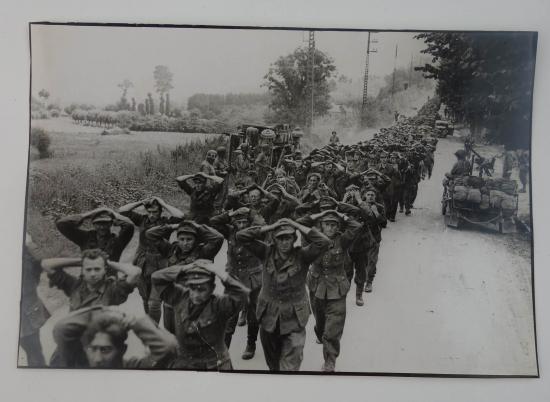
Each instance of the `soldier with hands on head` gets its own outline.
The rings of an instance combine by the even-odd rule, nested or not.
[[[179,345],[177,357],[170,367],[174,369],[213,370],[232,370],[233,366],[225,341],[225,334],[228,321],[239,313],[249,293],[249,289],[222,268],[217,266],[208,260],[199,259],[188,265],[173,265],[158,271],[151,276],[155,290],[160,296],[162,300],[173,306],[175,311],[175,334]],[[222,296],[214,294],[216,276],[220,279],[225,288],[225,292]]]
[[[310,294],[310,300],[316,324],[314,328],[318,342],[323,344],[323,352],[324,362],[322,370],[330,372],[335,370],[335,363],[340,351],[340,340],[342,336],[346,317],[346,297],[350,287],[350,283],[346,270],[346,258],[348,250],[359,233],[362,225],[335,210],[326,210],[318,214],[312,215],[311,219],[318,222],[321,228],[321,232],[330,239],[330,247],[314,261],[308,273],[307,284]]]
[[[167,331],[160,328],[147,316],[137,318],[110,307],[98,306],[93,306],[74,311],[56,323],[53,331],[54,339],[57,345],[58,361],[58,367],[67,368],[99,368],[103,369],[122,368],[128,369],[145,368],[166,368],[168,363],[176,356],[177,344],[175,337]],[[133,332],[142,343],[146,350],[146,355],[142,357],[125,357],[127,346],[126,342],[129,332]]]
[[[298,371],[301,365],[306,332],[305,328],[310,314],[310,309],[306,286],[306,279],[309,266],[315,259],[329,247],[330,240],[316,229],[304,226],[290,219],[284,218],[272,224],[259,227],[252,227],[239,231],[235,237],[241,242],[255,255],[263,261],[262,286],[258,300],[257,317],[260,323],[260,336],[267,364],[271,371]],[[308,246],[293,246],[297,239],[296,230],[309,241]],[[272,231],[273,244],[268,244],[258,239]]]

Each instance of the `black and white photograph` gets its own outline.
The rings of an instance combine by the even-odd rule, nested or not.
[[[531,145],[534,85],[538,34],[534,31],[373,30],[328,28],[30,22],[29,143],[17,368],[182,370],[257,373],[477,377],[539,377],[535,325]]]

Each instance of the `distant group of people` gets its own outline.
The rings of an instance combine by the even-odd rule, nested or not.
[[[45,270],[52,286],[62,290],[68,299],[70,313],[56,324],[53,335],[57,346],[49,364],[56,367],[148,367],[174,369],[233,370],[229,349],[237,326],[247,326],[247,343],[241,359],[253,359],[259,336],[268,369],[276,371],[300,370],[308,320],[313,312],[315,340],[323,347],[323,372],[335,371],[346,319],[346,298],[355,282],[355,305],[364,306],[364,292],[372,293],[383,230],[389,222],[397,222],[398,211],[410,216],[417,196],[419,181],[431,178],[436,140],[416,134],[414,122],[401,118],[396,125],[382,130],[371,140],[343,146],[334,131],[328,145],[312,150],[306,157],[299,150],[283,157],[279,166],[273,167],[268,158],[269,150],[261,147],[253,162],[246,144],[242,144],[229,161],[224,148],[208,151],[199,171],[177,177],[175,181],[191,201],[186,213],[157,196],[130,203],[114,209],[103,207],[79,214],[62,217],[55,223],[59,232],[81,249],[80,256],[73,258],[43,258],[43,253],[27,234],[25,246],[21,342],[30,366],[45,366],[37,333],[49,315],[35,292],[41,272]],[[140,318],[121,313],[115,306],[122,304],[137,287],[146,315]],[[125,359],[128,331],[133,331],[150,352],[146,358]],[[123,253],[137,229],[140,240],[131,263],[119,262]],[[225,268],[213,262],[227,241],[227,260]],[[215,293],[216,277],[225,289]],[[80,267],[79,275],[68,272],[68,267]]]

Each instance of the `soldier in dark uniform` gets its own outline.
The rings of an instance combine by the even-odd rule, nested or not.
[[[58,355],[58,367],[67,368],[124,368],[128,369],[145,368],[165,368],[168,362],[173,360],[176,356],[177,342],[173,334],[160,328],[147,316],[137,319],[114,309],[101,306],[94,306],[75,311],[58,321],[53,330],[54,339],[57,345]],[[127,349],[126,340],[130,330],[136,335],[148,352],[145,357],[123,358]]]
[[[257,301],[261,286],[261,278],[263,267],[263,263],[258,257],[254,255],[240,242],[236,238],[236,232],[252,225],[264,225],[265,221],[254,221],[254,216],[250,214],[250,210],[246,207],[242,207],[237,210],[226,212],[216,216],[211,219],[211,225],[224,235],[228,242],[226,271],[250,289],[249,298],[244,310],[246,311],[246,321],[248,324],[248,335],[246,348],[242,355],[243,360],[248,360],[254,357],[256,347],[256,342],[259,330],[259,325],[256,316]],[[229,347],[237,324],[237,314],[228,321],[226,332],[226,341],[227,347]]]
[[[245,301],[250,290],[220,267],[216,267],[211,261],[199,259],[188,265],[175,265],[155,272],[152,277],[155,288],[162,300],[174,306],[175,312],[175,333],[179,344],[178,355],[170,368],[179,369],[204,370],[232,370],[231,359],[225,341],[225,333],[228,321],[238,313]],[[213,294],[215,286],[215,276],[219,277],[225,287],[225,293],[220,296]],[[184,287],[177,284],[179,276],[183,277]]]
[[[166,224],[153,227],[147,230],[145,235],[147,240],[155,247],[163,259],[162,266],[181,265],[189,264],[198,259],[207,259],[213,261],[223,244],[223,236],[214,229],[206,225],[200,225],[193,221],[185,221],[179,224]],[[164,327],[174,333],[174,313],[171,304],[164,303]],[[150,299],[155,303],[161,303],[160,295],[154,292],[154,287],[151,292]],[[176,240],[173,244],[169,241],[171,234],[176,230]]]
[[[246,188],[240,189],[236,189],[230,192],[228,196],[228,200],[226,204],[226,209],[238,209],[242,207],[246,207],[250,209],[252,215],[260,216],[266,223],[278,208],[281,200],[255,183]],[[262,197],[266,201],[262,203]]]
[[[273,223],[282,218],[289,218],[293,216],[296,209],[300,203],[298,199],[292,195],[287,192],[282,186],[277,183],[269,187],[269,192],[279,200],[277,207],[268,217],[266,222]]]
[[[365,213],[365,202],[362,198],[359,188],[354,185],[347,187],[347,192],[344,198],[344,202],[352,205],[361,211],[357,214],[357,219],[363,224],[360,230],[352,244],[349,248],[349,254],[351,262],[347,272],[350,281],[355,271],[354,281],[356,285],[356,306],[364,306],[363,293],[367,279],[367,273],[368,251],[375,241],[369,225],[372,221],[370,215]]]
[[[331,240],[329,249],[320,255],[313,263],[308,274],[307,283],[310,294],[310,301],[316,323],[314,328],[318,341],[323,344],[323,351],[324,363],[321,370],[331,372],[335,370],[335,363],[340,351],[340,340],[342,336],[346,317],[346,297],[351,285],[346,270],[346,257],[349,248],[359,233],[361,226],[357,221],[349,220],[346,215],[341,214],[335,210],[327,210],[310,217],[320,222],[321,232]]]
[[[37,289],[42,271],[40,264],[39,250],[29,234],[26,234],[25,243],[23,250],[23,258],[22,289],[20,315],[20,345],[26,354],[28,367],[43,367],[46,365],[42,350],[39,334],[40,329],[50,316],[48,311],[40,299],[37,293]]]
[[[365,292],[372,292],[372,285],[377,269],[377,264],[381,238],[381,230],[386,227],[387,222],[384,207],[383,205],[376,202],[376,190],[372,188],[365,191],[365,202],[360,205],[360,208],[364,211],[366,218],[368,224],[374,240],[369,246],[367,250],[367,282],[365,288]]]
[[[250,251],[264,262],[264,269],[262,277],[262,286],[258,300],[257,317],[260,323],[260,336],[267,364],[271,371],[298,371],[303,358],[303,349],[305,342],[305,329],[310,313],[310,308],[306,288],[306,278],[309,265],[321,253],[327,250],[330,243],[329,239],[314,228],[308,228],[289,219],[282,219],[275,223],[260,227],[252,227],[238,232],[236,238],[246,246]],[[296,229],[310,242],[307,246],[293,246],[297,238]],[[274,243],[269,245],[259,240],[261,236],[273,231]]]
[[[132,238],[134,231],[134,225],[129,219],[107,208],[102,207],[82,214],[71,215],[63,217],[56,222],[57,229],[67,238],[80,247],[81,251],[89,249],[100,249],[106,253],[110,261],[119,261],[121,254]],[[93,227],[91,230],[80,227],[87,219],[91,219]],[[120,226],[118,235],[111,232],[112,225]]]
[[[397,208],[396,204],[394,209],[394,199],[397,196],[396,191],[396,187],[400,184],[401,178],[398,169],[388,162],[388,154],[384,152],[380,154],[380,164],[377,169],[384,175],[390,178],[391,182],[389,184],[382,193],[382,197],[384,204],[385,210],[390,213],[389,219],[391,222],[395,222],[395,215]]]
[[[405,214],[410,216],[412,207],[416,197],[418,189],[418,184],[420,180],[420,167],[412,151],[409,151],[407,155],[408,164],[402,175],[403,181],[403,196],[405,207]]]
[[[401,172],[399,168],[399,158],[397,153],[391,153],[390,156],[389,163],[393,166],[397,173],[397,174],[393,176],[391,185],[393,188],[393,197],[392,197],[389,209],[387,211],[388,216],[388,220],[394,222],[396,216],[399,203],[403,196],[403,190]]]
[[[189,218],[200,224],[208,223],[210,218],[214,214],[215,210],[214,204],[217,196],[222,187],[223,179],[216,176],[210,176],[203,173],[199,173],[194,175],[184,175],[177,178],[176,179],[180,188],[186,192],[191,198]]]
[[[138,289],[143,301],[145,311],[155,322],[159,322],[161,315],[161,307],[158,300],[150,300],[150,295],[152,287],[151,282],[151,274],[162,267],[162,257],[157,248],[155,243],[151,243],[145,236],[146,231],[152,227],[164,224],[174,224],[179,223],[184,219],[184,214],[178,209],[168,204],[158,196],[147,199],[128,204],[119,208],[119,213],[127,217],[138,227],[139,233],[139,242],[133,263],[137,266],[141,268],[142,272],[141,278],[138,284]],[[143,206],[147,213],[143,214],[135,211],[139,206]],[[164,209],[170,216],[161,216]]]

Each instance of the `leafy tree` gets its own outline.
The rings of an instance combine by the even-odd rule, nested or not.
[[[45,102],[48,98],[49,98],[50,94],[47,90],[43,89],[38,93],[38,95],[39,97],[44,99]]]
[[[163,98],[164,94],[168,93],[173,88],[172,83],[173,75],[170,71],[167,66],[161,65],[156,65],[154,72],[155,85],[156,91],[160,94],[161,98],[161,103],[164,102]],[[160,114],[164,114],[164,104],[161,111],[160,109]]]
[[[132,97],[131,101],[132,99],[131,109],[132,111],[136,111],[136,102],[134,97]]]
[[[164,105],[164,98],[163,94],[160,95],[159,110],[160,114],[164,114],[165,110]]]
[[[149,93],[147,94],[148,98],[149,110],[149,114],[155,114],[155,112],[154,101],[151,93]]]
[[[532,94],[536,46],[536,34],[527,32],[499,33],[482,32],[462,33],[430,33],[417,34],[418,39],[423,39],[427,46],[423,52],[432,55],[432,63],[419,68],[427,78],[437,79],[437,92],[441,99],[451,110],[455,120],[468,124],[475,136],[486,128],[489,139],[512,148],[529,148],[531,124]]]
[[[274,111],[272,116],[278,120],[305,126],[306,120],[309,94],[308,71],[309,66],[308,59],[308,48],[301,47],[296,49],[293,53],[286,56],[282,56],[271,65],[262,85],[267,87],[271,96],[269,107]],[[332,59],[320,50],[316,49],[314,57],[314,116],[324,116],[330,108],[330,87],[329,82],[336,72],[336,68]]]
[[[149,100],[147,97],[145,100],[145,106],[144,110],[146,115],[149,115],[150,113],[150,109]]]
[[[165,104],[164,108],[165,110],[165,114],[169,115],[170,113],[170,102],[169,93],[167,92],[165,96]]]
[[[128,89],[134,86],[132,82],[130,80],[126,79],[124,81],[118,84],[118,87],[123,91],[122,96],[124,99],[127,95],[127,93]]]
[[[138,112],[142,115],[144,115],[146,114],[146,110],[145,105],[144,103],[139,103],[137,107]],[[147,103],[147,100],[146,101]]]

